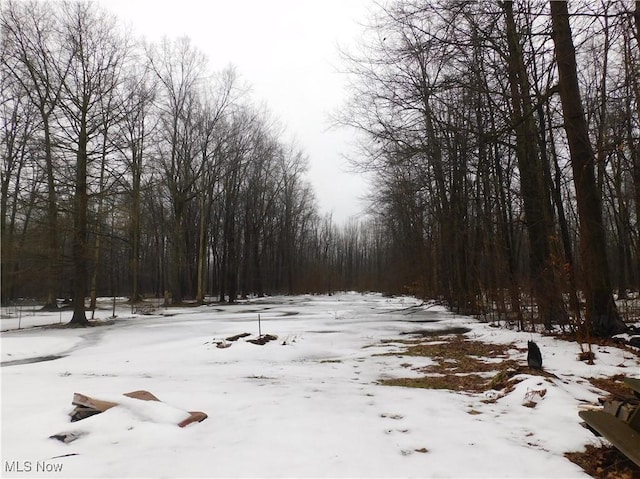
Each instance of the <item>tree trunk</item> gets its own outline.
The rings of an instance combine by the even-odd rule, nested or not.
[[[243,234],[244,238],[242,246],[242,260],[240,268],[240,291],[242,299],[247,299],[252,292],[251,290],[249,278],[251,274],[251,268],[252,264],[251,259],[251,254],[252,250],[251,245],[253,240],[252,235],[252,228],[250,218],[250,208],[246,206],[244,209],[244,227]]]
[[[47,187],[48,191],[47,198],[48,255],[47,262],[47,284],[46,299],[42,310],[58,310],[56,295],[56,291],[58,283],[59,252],[58,247],[57,204],[55,186],[55,180],[51,146],[51,139],[48,114],[41,110],[43,121],[45,158],[47,175]]]
[[[207,242],[206,235],[205,221],[207,216],[205,212],[205,194],[204,191],[200,193],[200,218],[198,246],[197,273],[197,285],[196,302],[201,305],[204,301],[204,284],[205,278],[204,273],[205,257],[207,249],[206,246]]]
[[[108,128],[106,124],[102,127],[104,128],[102,147],[99,183],[98,202],[95,226],[95,238],[93,256],[93,269],[91,277],[90,296],[90,303],[89,308],[91,311],[91,319],[94,319],[97,300],[97,288],[100,260],[100,256],[102,244],[101,223],[103,215],[104,199],[104,188],[107,148],[107,134]]]
[[[590,141],[579,89],[575,53],[569,21],[567,3],[558,1],[551,1],[551,16],[559,81],[559,87],[564,118],[564,126],[568,141],[575,186],[579,220],[581,257],[584,277],[583,285],[586,302],[586,320],[591,333],[599,337],[608,337],[625,329],[625,325],[621,320],[612,294],[609,269],[606,254],[606,241],[602,213],[602,201],[597,186],[594,171],[595,155]]]
[[[256,229],[253,236],[253,251],[254,273],[253,289],[256,294],[260,297],[264,297],[264,290],[263,286],[261,265],[260,252],[260,244],[258,236],[258,232]]]
[[[237,298],[237,256],[235,230],[234,210],[230,209],[226,213],[225,225],[225,236],[227,256],[226,279],[226,291],[229,303],[234,303]]]
[[[133,304],[139,301],[141,296],[139,290],[139,273],[140,243],[140,227],[141,179],[141,159],[138,154],[137,146],[132,147],[132,174],[133,178],[132,193],[133,198],[131,216],[131,230],[130,234],[131,244],[131,291],[130,302]]]
[[[74,271],[73,282],[73,314],[70,324],[81,325],[89,325],[85,312],[85,300],[87,289],[87,221],[88,198],[87,189],[87,164],[88,160],[87,147],[86,114],[83,114],[82,122],[79,134],[76,169],[76,180],[74,202],[73,252],[72,250]]]
[[[566,323],[566,313],[561,295],[555,276],[552,261],[552,250],[551,239],[553,235],[552,217],[547,184],[543,173],[548,166],[541,163],[540,150],[537,140],[537,130],[535,122],[530,87],[513,12],[513,2],[507,1],[503,3],[506,20],[507,41],[509,46],[508,66],[513,112],[513,120],[516,137],[516,153],[520,175],[520,182],[526,218],[526,224],[530,245],[530,265],[533,291],[538,308],[539,320],[550,330],[553,324]]]
[[[627,115],[629,119],[628,123],[627,134],[628,142],[631,154],[631,162],[632,166],[631,170],[634,188],[634,197],[636,217],[640,217],[640,143],[636,140],[634,140],[633,129],[631,121],[632,116]],[[626,47],[625,75],[633,90],[635,101],[635,109],[636,113],[640,118],[640,84],[637,73],[638,66],[637,62],[633,60],[632,50],[633,50],[631,39],[629,39],[627,49]],[[634,22],[635,28],[634,35],[636,46],[636,52],[640,47],[640,1],[635,1]],[[636,247],[636,262],[635,266],[636,274],[640,274],[640,240]]]
[[[637,40],[639,47],[640,45],[640,0],[636,0],[635,5],[634,15],[635,31],[636,40]]]
[[[560,232],[563,253],[566,266],[566,275],[565,280],[568,284],[569,290],[569,301],[570,309],[575,316],[575,320],[580,323],[582,318],[580,304],[578,297],[578,290],[575,273],[575,264],[569,227],[563,203],[561,186],[563,175],[558,161],[558,157],[555,145],[554,135],[551,115],[547,110],[547,121],[543,121],[544,115],[542,103],[539,107],[540,124],[547,124],[550,137],[549,142],[551,149],[551,158],[553,162],[554,178],[551,182],[553,184],[552,191],[552,197],[557,214],[557,219]]]
[[[184,208],[184,204],[178,200],[174,208],[175,220],[174,227],[175,229],[172,236],[172,255],[170,267],[171,274],[170,281],[171,295],[173,304],[181,304],[183,300],[183,282],[185,266],[185,253],[184,249],[185,241]]]

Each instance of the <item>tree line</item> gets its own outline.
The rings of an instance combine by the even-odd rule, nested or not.
[[[548,327],[577,327],[592,335],[608,336],[624,328],[612,293],[622,300],[640,283],[640,144],[640,1],[594,2],[402,0],[378,5],[358,47],[343,53],[344,67],[351,80],[352,98],[336,117],[337,123],[360,131],[360,155],[353,165],[374,176],[367,217],[336,227],[330,215],[320,215],[306,173],[307,158],[301,147],[282,141],[283,129],[264,107],[255,106],[234,69],[210,72],[204,55],[185,38],[149,43],[132,38],[114,16],[87,2],[4,2],[2,9],[2,175],[1,206],[3,304],[21,296],[43,296],[48,307],[57,307],[56,298],[69,298],[74,306],[73,322],[86,323],[85,297],[125,295],[134,302],[149,295],[202,302],[208,297],[227,302],[254,294],[371,290],[439,299],[464,314],[504,319],[524,328],[529,320]]]
[[[503,1],[487,2],[406,0],[386,3],[378,9],[359,49],[343,53],[352,77],[352,100],[336,120],[363,132],[362,156],[355,165],[374,174],[378,185],[372,196],[372,215],[381,227],[390,278],[421,296],[441,299],[460,312],[482,316],[496,315],[522,326],[530,319],[547,327],[579,325],[586,333],[604,337],[624,329],[613,295],[623,298],[639,285],[640,137],[640,2],[616,1],[591,2]]]
[[[58,308],[58,298],[67,298],[74,308],[72,323],[86,324],[85,298],[90,298],[89,309],[94,310],[97,296],[127,295],[133,303],[147,296],[165,297],[176,305],[188,299],[201,303],[208,297],[231,302],[253,294],[327,291],[346,286],[338,274],[342,243],[330,216],[318,214],[314,193],[305,175],[308,160],[302,148],[282,140],[284,129],[265,107],[255,105],[234,68],[210,72],[206,57],[186,38],[166,39],[153,44],[133,38],[116,18],[92,2],[6,1],[1,9],[2,47],[1,59],[2,173],[1,207],[2,255],[2,303],[24,296],[43,298],[46,308]]]

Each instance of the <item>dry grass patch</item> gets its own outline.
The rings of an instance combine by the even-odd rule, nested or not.
[[[627,375],[620,374],[609,377],[603,378],[589,378],[589,382],[596,387],[608,393],[615,398],[632,398],[634,397],[632,389],[627,386],[623,381],[626,376]]]
[[[616,449],[611,446],[606,446],[596,447],[592,445],[587,445],[585,452],[574,452],[564,454],[568,459],[583,468],[585,472],[595,478],[610,479],[636,479],[640,478],[640,468]]]
[[[401,378],[384,379],[379,382],[386,385],[435,389],[446,389],[455,391],[482,392],[491,389],[503,389],[513,384],[512,377],[522,370],[517,362],[509,358],[507,351],[515,348],[514,344],[496,344],[471,341],[462,336],[452,337],[433,337],[430,342],[418,341],[406,342],[406,350],[400,352],[388,353],[384,355],[403,356],[424,356],[433,359],[434,364],[418,369],[425,376],[418,378]],[[499,372],[491,377],[486,374]]]
[[[399,378],[383,379],[378,382],[383,385],[433,389],[446,389],[455,391],[478,392],[486,390],[487,379],[478,375],[470,374],[469,375],[433,376],[426,376],[418,378]]]

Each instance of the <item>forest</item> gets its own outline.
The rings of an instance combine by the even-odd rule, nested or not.
[[[33,296],[52,309],[65,299],[75,308],[72,323],[84,324],[99,296],[127,296],[133,303],[153,296],[173,303],[236,300],[254,295],[375,291],[436,299],[456,311],[487,319],[512,322],[522,329],[535,322],[550,330],[558,325],[605,338],[625,328],[619,302],[634,297],[640,283],[640,124],[640,2],[618,1],[581,2],[413,0],[380,2],[364,22],[360,45],[342,52],[344,73],[350,77],[350,99],[333,119],[335,124],[358,132],[360,156],[351,165],[374,176],[367,215],[340,226],[319,211],[306,171],[308,159],[302,146],[285,142],[278,119],[256,103],[234,69],[209,72],[206,58],[186,37],[151,43],[133,37],[116,18],[91,2],[9,1],[1,5],[1,157],[2,304]]]

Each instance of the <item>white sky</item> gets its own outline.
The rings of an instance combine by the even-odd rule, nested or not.
[[[338,224],[363,211],[365,205],[360,199],[365,193],[368,184],[360,176],[348,173],[349,167],[343,155],[354,156],[354,132],[342,129],[329,131],[329,114],[341,106],[346,98],[346,77],[340,71],[339,47],[352,45],[362,31],[360,24],[367,22],[371,0],[101,0],[101,4],[132,26],[135,33],[145,36],[149,40],[156,40],[165,35],[170,38],[187,35],[197,47],[206,54],[212,69],[219,70],[231,64],[235,65],[241,78],[251,86],[253,100],[257,103],[265,103],[286,128],[286,142],[295,139],[297,145],[306,152],[310,160],[309,177],[317,196],[321,213],[331,213]]]

